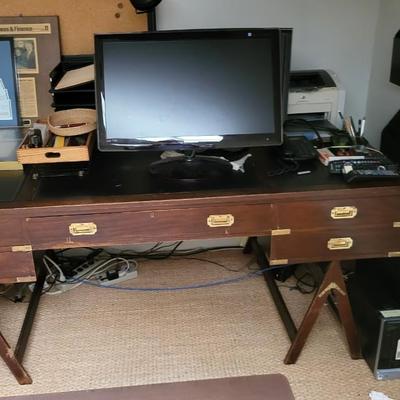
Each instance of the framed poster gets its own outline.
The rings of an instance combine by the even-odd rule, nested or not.
[[[17,86],[16,72],[13,39],[11,38],[0,37],[0,117],[0,127],[14,127],[19,125],[20,119],[19,121]]]
[[[25,126],[29,126],[39,119],[45,119],[53,110],[51,106],[53,101],[52,95],[49,92],[50,87],[49,74],[59,63],[61,58],[60,50],[59,23],[57,16],[20,16],[18,17],[0,17],[0,37],[12,37],[14,41],[15,64],[18,77],[19,101],[20,116]]]

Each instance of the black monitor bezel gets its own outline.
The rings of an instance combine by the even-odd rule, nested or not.
[[[99,151],[123,151],[156,150],[162,151],[169,150],[190,150],[220,148],[236,148],[281,145],[283,140],[282,121],[282,82],[281,59],[281,33],[279,28],[269,28],[243,29],[238,29],[181,30],[131,33],[101,34],[95,34],[95,74],[98,144]],[[224,135],[221,142],[207,142],[178,144],[157,142],[151,144],[145,143],[141,144],[135,140],[129,141],[125,139],[121,140],[113,139],[113,143],[107,140],[105,127],[103,123],[103,111],[100,93],[104,91],[103,43],[113,41],[140,41],[163,40],[228,39],[248,37],[250,33],[252,38],[271,38],[274,102],[274,111],[275,131],[258,134],[244,134]]]

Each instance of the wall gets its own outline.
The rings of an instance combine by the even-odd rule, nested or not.
[[[158,9],[158,29],[170,29],[222,27],[258,27],[281,26],[294,28],[292,69],[329,68],[336,72],[347,90],[346,112],[357,118],[364,116],[366,108],[375,30],[380,3],[375,0],[248,0],[163,0]]]
[[[400,108],[400,87],[389,82],[391,64],[393,40],[394,36],[400,28],[400,4],[399,0],[382,0],[381,3],[373,54],[373,59],[367,109],[367,114],[368,120],[366,126],[366,136],[375,146],[379,145],[382,130],[394,115]]]

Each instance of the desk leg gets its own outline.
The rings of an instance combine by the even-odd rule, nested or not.
[[[340,262],[336,261],[330,263],[316,294],[304,317],[298,331],[276,283],[273,272],[265,268],[269,266],[264,250],[260,245],[255,237],[248,238],[248,240],[244,249],[244,253],[254,252],[257,258],[257,262],[260,267],[264,269],[263,275],[281,319],[284,324],[289,337],[292,342],[291,346],[284,360],[285,364],[292,364],[296,362],[322,307],[334,290],[336,294],[337,310],[343,326],[348,343],[351,356],[354,359],[361,358],[361,354],[359,341],[348,298],[347,291],[343,277]]]
[[[31,378],[22,365],[17,359],[13,351],[1,333],[0,334],[0,355],[12,373],[15,377],[19,384],[23,385],[33,383]]]
[[[289,350],[284,360],[285,364],[292,364],[296,362],[299,356],[309,334],[317,318],[322,307],[325,303],[332,290],[336,292],[337,305],[340,318],[345,332],[349,347],[351,356],[354,360],[361,357],[360,347],[357,332],[353,318],[345,284],[342,273],[340,262],[334,261],[329,264],[328,269],[321,284],[310,305],[305,315]]]
[[[36,255],[35,259],[37,267],[37,279],[28,307],[16,347],[15,353],[11,348],[2,334],[0,332],[0,355],[8,367],[15,377],[19,384],[23,385],[32,383],[32,379],[23,367],[22,363],[25,352],[33,325],[34,320],[39,303],[45,280],[46,274],[41,261],[42,255],[43,254]]]
[[[265,268],[269,266],[269,263],[266,257],[264,250],[258,242],[256,237],[249,238],[243,251],[245,254],[253,251],[256,256],[258,265],[264,269],[263,276],[279,314],[288,334],[289,338],[293,341],[297,334],[297,330],[296,327],[276,282],[274,274],[272,271],[265,270]]]

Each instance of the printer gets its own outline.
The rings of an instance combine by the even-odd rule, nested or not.
[[[343,114],[345,101],[345,91],[338,80],[336,74],[327,70],[299,70],[290,72],[290,77],[288,103],[288,118],[301,118],[311,120],[327,120],[336,127],[341,128],[342,123],[339,112]]]

